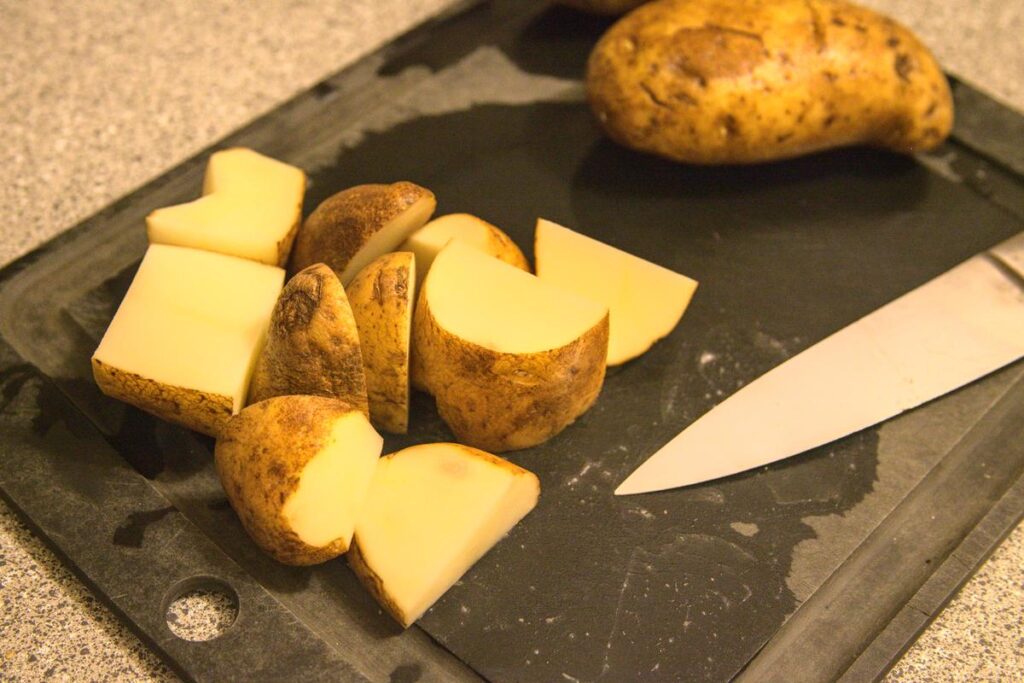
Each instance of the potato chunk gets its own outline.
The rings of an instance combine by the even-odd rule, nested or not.
[[[334,272],[324,264],[316,264],[305,269],[290,279],[282,291],[273,311],[266,344],[255,365],[248,401],[254,403],[274,396],[287,395],[312,395],[334,397],[343,400],[369,415],[366,383],[357,325],[345,292]]]
[[[215,447],[215,462],[224,490],[247,532],[263,550],[285,564],[306,565],[326,561],[348,550],[383,443],[362,412],[337,399],[309,396],[280,396],[249,406],[229,421]]]
[[[388,185],[378,184],[359,185],[342,191],[323,201],[304,222],[298,234],[290,266],[293,273],[315,263],[324,262],[336,272],[343,285],[347,286],[359,271],[379,256],[392,251],[411,234],[422,227],[429,219],[436,207],[436,200],[432,192],[415,184],[403,181]]]
[[[618,365],[639,356],[675,328],[689,304],[698,283],[690,278],[543,219],[537,221],[535,249],[537,276],[543,280],[605,304],[610,310],[610,325],[607,363],[611,366]]]
[[[404,628],[412,624],[480,558],[503,537],[536,505],[541,490],[536,476],[518,466],[484,452],[457,444],[437,443],[411,447],[382,458],[374,474],[367,500],[358,520],[349,564],[380,603]]]
[[[458,239],[479,249],[490,255],[525,271],[529,272],[529,265],[521,250],[505,233],[495,226],[473,215],[462,213],[447,215],[436,218],[414,233],[399,247],[403,251],[409,251],[415,254],[418,277],[422,280],[426,275],[438,253],[453,239]]]
[[[608,339],[608,310],[603,304],[578,296],[454,240],[438,256],[421,290],[413,324],[413,378],[435,396],[439,412],[460,441],[494,452],[535,446],[558,433],[591,406],[597,397],[603,383]]]
[[[411,252],[396,252],[379,257],[358,273],[347,289],[353,315],[358,328],[371,420],[378,427],[391,433],[406,433],[408,426],[409,404],[409,364],[412,318],[415,299],[416,262]]]
[[[213,153],[208,164],[204,184],[204,196],[192,202],[159,209],[147,216],[147,231],[150,242],[191,247],[247,258],[268,264],[282,266],[286,263],[300,221],[306,182],[305,173],[300,169],[244,148],[235,148]]]
[[[254,364],[265,337],[274,303],[282,287],[284,270],[231,256],[181,247],[155,244],[149,247],[133,281],[92,358],[94,378],[103,392],[170,421],[215,437],[228,417],[242,409]]]

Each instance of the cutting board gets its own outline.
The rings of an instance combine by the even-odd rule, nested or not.
[[[1024,366],[1019,364],[885,424],[769,467],[685,489],[619,499],[614,486],[667,440],[736,389],[855,319],[1024,227],[1024,164],[1008,141],[1023,139],[1024,121],[969,88],[954,84],[962,123],[946,147],[916,159],[858,147],[757,167],[698,168],[632,153],[604,139],[591,121],[579,79],[589,48],[609,22],[537,3],[499,2],[466,7],[421,28],[317,86],[8,268],[0,275],[0,423],[7,451],[0,461],[2,494],[105,601],[180,673],[194,680],[250,679],[583,681],[872,678],[882,673],[1024,512]],[[436,192],[439,213],[473,212],[507,231],[531,258],[533,221],[543,216],[700,280],[698,293],[679,327],[642,358],[610,371],[596,406],[548,444],[507,455],[540,476],[543,491],[538,507],[411,628],[403,633],[379,610],[341,560],[312,568],[282,567],[263,556],[243,533],[215,478],[209,440],[106,398],[92,384],[88,361],[146,249],[143,219],[150,210],[196,197],[210,151],[243,144],[305,168],[312,178],[306,208],[353,184],[412,180]],[[180,640],[165,625],[165,608],[182,590],[214,585],[235,595],[240,615],[223,636],[201,644]],[[452,438],[426,395],[417,394],[408,436],[386,438],[386,449]]]

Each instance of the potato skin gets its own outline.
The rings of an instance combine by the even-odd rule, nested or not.
[[[355,186],[339,192],[325,200],[309,215],[298,232],[292,249],[289,273],[296,273],[312,264],[323,262],[340,274],[352,258],[373,234],[420,199],[427,198],[434,202],[433,192],[411,182],[402,181],[390,184],[368,184]]]
[[[488,349],[453,335],[439,325],[431,313],[423,287],[420,294],[413,322],[413,375],[436,400],[438,412],[460,442],[489,452],[502,452],[535,446],[554,436],[570,424],[596,401],[605,377],[609,324],[608,315],[578,339],[563,347],[538,353],[510,354]]]
[[[91,362],[95,381],[104,394],[140,408],[160,418],[210,436],[216,437],[234,412],[232,397],[204,393],[197,390],[162,384],[151,379],[116,368],[93,357]]]
[[[334,420],[355,410],[353,406],[336,399],[313,396],[280,396],[248,406],[230,419],[222,430],[214,451],[215,466],[228,499],[245,529],[260,548],[282,563],[299,566],[317,564],[341,555],[349,549],[347,543],[342,539],[322,547],[308,546],[290,529],[281,514],[284,504],[297,488],[302,470],[329,437]]]
[[[407,252],[396,252],[381,256],[362,269],[348,286],[347,292],[360,337],[360,346],[365,373],[370,416],[375,425],[386,431],[403,434],[407,432],[409,407],[409,362],[411,321],[414,304],[415,268],[414,254]]]
[[[356,322],[343,287],[334,272],[325,264],[314,264],[292,277],[282,290],[272,315],[265,345],[257,359],[250,385],[248,400],[249,404],[280,395],[313,395],[340,398],[369,416],[366,383]]]
[[[644,5],[620,20],[603,36],[589,57],[586,80],[588,98],[599,124],[612,139],[628,147],[684,162],[699,164],[745,164],[791,157],[827,148],[862,143],[910,154],[939,146],[952,129],[953,109],[950,88],[935,59],[911,32],[885,16],[840,0],[658,0]]]

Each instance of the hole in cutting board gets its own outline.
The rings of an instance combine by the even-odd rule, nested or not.
[[[195,642],[208,641],[218,637],[227,631],[236,621],[239,611],[239,600],[237,594],[231,586],[216,577],[198,576],[186,579],[175,584],[165,595],[163,603],[163,613],[168,627],[175,636],[184,640]]]

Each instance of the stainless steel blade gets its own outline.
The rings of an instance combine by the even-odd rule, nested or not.
[[[616,495],[638,494],[693,484],[733,474],[795,455],[868,427],[952,391],[1024,356],[1024,237],[1024,232],[974,257],[855,322],[760,377],[711,410],[650,457],[615,490]]]

